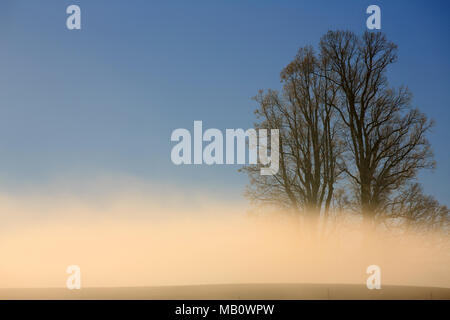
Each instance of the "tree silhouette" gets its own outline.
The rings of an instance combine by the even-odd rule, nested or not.
[[[255,112],[260,122],[255,125],[259,128],[280,128],[280,169],[278,174],[273,176],[260,176],[258,166],[248,166],[243,169],[250,175],[251,183],[247,191],[247,196],[256,201],[275,204],[293,210],[314,226],[312,230],[316,230],[320,215],[327,217],[329,213],[335,185],[340,173],[339,157],[343,150],[338,125],[336,113],[333,109],[332,105],[337,94],[338,87],[326,77],[321,75],[322,70],[326,70],[327,61],[316,57],[311,46],[300,49],[295,59],[281,71],[281,78],[283,85],[282,94],[272,90],[266,92],[260,91],[255,99],[260,106]]]
[[[358,188],[358,197],[361,207],[361,211],[367,223],[372,224],[382,208],[389,200],[394,191],[398,189],[417,176],[418,170],[433,167],[432,152],[426,134],[432,125],[424,114],[410,106],[411,94],[406,88],[394,89],[389,87],[386,75],[387,67],[397,59],[395,43],[388,42],[382,33],[374,32],[367,32],[360,38],[350,32],[327,32],[320,42],[321,55],[330,60],[330,74],[329,79],[337,84],[339,88],[338,103],[332,105],[340,116],[346,131],[348,160],[343,168],[347,175]]]
[[[320,220],[325,225],[335,202],[341,208],[343,192],[336,192],[338,184],[351,184],[352,195],[364,222],[373,227],[388,219],[393,220],[402,211],[403,218],[406,213],[399,209],[398,202],[402,196],[404,203],[408,188],[421,169],[434,167],[433,153],[426,135],[433,124],[422,112],[411,107],[411,94],[405,86],[397,89],[389,87],[386,74],[388,67],[397,60],[397,47],[380,32],[366,32],[360,37],[349,31],[330,31],[321,38],[318,55],[311,47],[301,48],[293,60],[281,71],[282,93],[273,90],[259,91],[255,99],[258,104],[256,127],[268,129],[278,128],[280,132],[280,170],[275,176],[260,176],[258,165],[245,166],[242,170],[248,173],[251,182],[246,191],[246,196],[256,203],[271,204],[292,210],[312,223],[316,230]],[[419,215],[419,206],[415,206],[409,217],[418,223],[428,221],[432,215],[448,216],[448,210],[417,191],[422,189],[417,185],[413,190],[419,202],[426,206],[433,204],[433,209],[422,211]]]

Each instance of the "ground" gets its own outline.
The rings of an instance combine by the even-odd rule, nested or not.
[[[441,299],[450,300],[450,288],[395,286],[384,286],[379,290],[368,290],[365,285],[321,284],[228,284],[225,285],[166,286],[154,287],[94,288],[83,288],[79,290],[71,290],[60,288],[34,289],[0,289],[0,299],[126,299],[167,299],[182,300],[186,299],[197,300],[206,299],[243,300],[256,299],[269,300],[288,299],[292,300],[303,299],[421,299]]]

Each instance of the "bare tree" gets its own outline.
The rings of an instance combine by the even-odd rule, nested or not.
[[[372,231],[378,224],[392,227],[396,225],[406,229],[435,228],[448,232],[449,210],[431,197],[424,196],[419,185],[412,183],[421,169],[434,167],[433,155],[426,135],[433,124],[423,113],[411,107],[411,95],[407,88],[392,89],[388,84],[386,73],[388,66],[397,60],[396,45],[387,41],[383,34],[375,32],[366,32],[361,38],[350,32],[330,31],[320,40],[320,54],[316,55],[311,47],[301,48],[293,61],[281,71],[282,93],[272,90],[259,92],[255,99],[258,103],[256,127],[267,129],[278,128],[280,132],[280,162],[278,175],[261,177],[258,165],[243,167],[251,179],[245,195],[257,203],[272,204],[286,208],[307,219],[316,226],[326,226],[335,222],[349,206],[357,202],[357,211]],[[351,187],[344,191],[343,185],[337,188],[343,172]],[[352,199],[346,198],[348,193],[354,193]]]
[[[436,234],[450,235],[450,210],[444,205],[440,205],[438,201],[431,196],[424,195],[422,187],[417,182],[406,186],[387,204],[383,210],[383,216],[381,220],[388,228],[400,230],[401,233],[407,233],[412,232],[419,234],[424,232]]]
[[[386,73],[387,67],[396,60],[396,45],[387,41],[382,33],[366,32],[361,38],[352,33],[340,31],[334,32],[330,31],[320,40],[321,57],[328,60],[326,77],[339,87],[337,99],[329,102],[339,114],[347,132],[348,161],[343,169],[351,180],[358,188],[358,197],[365,221],[372,224],[383,207],[389,200],[393,192],[415,177],[420,169],[433,167],[432,152],[428,141],[425,136],[432,124],[421,112],[410,107],[411,94],[404,87],[397,90],[388,87]]]
[[[333,196],[335,184],[339,175],[338,161],[342,147],[340,141],[337,118],[332,106],[337,93],[337,86],[326,77],[320,75],[321,70],[325,70],[326,59],[318,60],[310,46],[299,50],[295,59],[280,72],[283,88],[282,95],[272,89],[265,93],[261,90],[255,98],[260,107],[255,112],[260,122],[254,125],[258,128],[280,128],[280,165],[279,174],[272,176],[260,176],[258,166],[248,166],[243,168],[249,175],[251,183],[246,192],[247,196],[253,200],[258,202],[275,204],[292,210],[304,217],[317,228],[319,219],[322,215],[326,220],[328,216]]]

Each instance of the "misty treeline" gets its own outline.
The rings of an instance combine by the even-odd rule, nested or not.
[[[314,232],[321,236],[333,229],[332,225],[345,213],[357,218],[366,226],[373,230],[381,228],[402,232],[409,231],[434,231],[448,234],[450,226],[450,216],[448,207],[439,204],[432,196],[425,195],[417,180],[418,171],[435,167],[432,150],[426,136],[433,124],[422,112],[411,106],[411,94],[406,87],[394,88],[389,86],[387,76],[388,67],[397,60],[397,46],[379,32],[367,32],[360,36],[348,31],[330,31],[321,38],[318,51],[309,46],[300,48],[296,56],[281,72],[282,90],[259,91],[255,99],[258,104],[256,128],[280,129],[280,155],[279,172],[273,176],[260,175],[259,166],[254,164],[241,169],[249,174],[250,182],[245,195],[257,204],[279,207],[298,216],[300,220],[312,224]]]

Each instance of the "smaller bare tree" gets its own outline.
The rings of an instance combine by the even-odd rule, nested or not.
[[[417,182],[407,186],[383,208],[384,215],[379,219],[389,228],[394,228],[398,229],[403,233],[415,232],[416,234],[425,232],[437,234],[440,233],[450,235],[450,211],[445,205],[441,205],[434,197],[424,194],[421,186]]]

